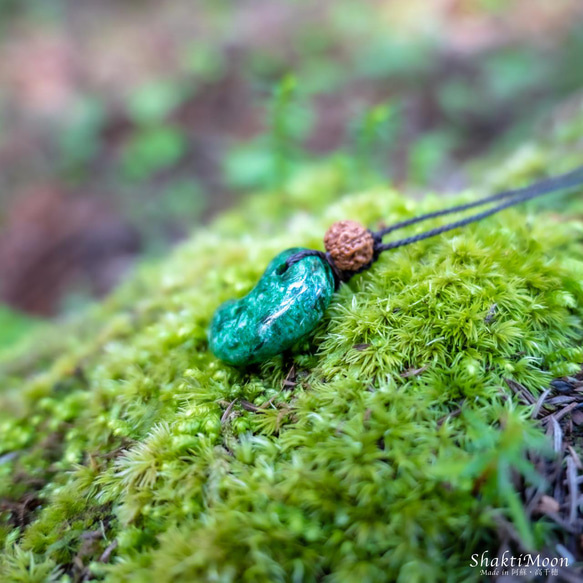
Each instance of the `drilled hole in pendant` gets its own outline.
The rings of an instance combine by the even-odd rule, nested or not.
[[[280,276],[284,274],[288,269],[289,267],[287,261],[286,261],[277,267],[276,272],[275,270],[276,275]]]

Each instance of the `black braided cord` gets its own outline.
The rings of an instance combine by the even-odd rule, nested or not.
[[[355,272],[346,272],[338,269],[329,253],[313,250],[303,250],[286,259],[288,267],[306,256],[317,256],[328,263],[332,269],[337,288],[343,282],[348,281],[352,276],[369,268],[378,258],[382,252],[409,245],[482,220],[506,209],[544,195],[583,186],[583,166],[568,173],[542,180],[537,183],[521,188],[506,191],[469,203],[418,216],[395,224],[375,232],[371,231],[374,241],[374,256],[371,262]],[[471,209],[501,200],[505,202],[484,211],[412,236],[387,243],[382,242],[383,236],[398,229],[404,228],[423,221],[438,217]]]
[[[473,202],[448,208],[418,216],[389,226],[376,232],[381,238],[396,230],[407,227],[426,220],[471,209],[501,200],[527,194],[537,196],[577,186],[583,183],[583,167],[579,167],[571,172],[561,175],[542,180],[534,184],[524,187],[516,189],[504,191],[491,196],[486,197]]]

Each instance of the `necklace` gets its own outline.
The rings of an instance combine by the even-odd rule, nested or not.
[[[356,274],[370,268],[383,252],[418,242],[484,219],[508,208],[547,194],[583,186],[583,166],[568,173],[543,180],[523,188],[506,191],[469,203],[418,216],[373,232],[355,221],[345,220],[334,223],[324,235],[325,252],[310,249],[294,248],[282,252],[273,259],[255,287],[243,298],[226,302],[218,308],[213,317],[208,335],[210,349],[219,358],[228,364],[239,366],[261,362],[284,351],[312,332],[324,314],[339,286]],[[500,203],[488,209],[470,216],[409,237],[386,243],[382,239],[394,231],[427,220],[471,209],[493,203]]]

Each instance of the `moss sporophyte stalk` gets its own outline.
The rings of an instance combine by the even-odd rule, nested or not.
[[[328,226],[347,217],[367,226],[402,224],[414,216],[443,209],[443,197],[430,195],[419,201],[386,185],[346,195],[351,183],[346,168],[333,162],[304,169],[278,193],[255,193],[156,264],[148,263],[109,298],[76,320],[47,329],[0,358],[0,582],[104,580],[110,583],[188,583],[195,581],[278,583],[388,583],[471,582],[483,579],[471,556],[496,557],[509,531],[518,540],[515,556],[555,551],[570,536],[549,518],[528,515],[518,484],[535,491],[545,488],[530,457],[533,452],[554,464],[551,440],[532,417],[533,409],[509,389],[508,381],[529,389],[537,401],[556,378],[580,374],[583,355],[583,229],[580,191],[553,203],[552,212],[520,206],[459,230],[383,253],[371,268],[338,287],[314,330],[283,353],[245,369],[226,364],[210,353],[207,332],[218,305],[253,290],[266,266],[286,248],[317,249]],[[549,143],[532,144],[480,174],[480,182],[493,191],[533,181],[581,164],[580,120],[548,134]],[[290,276],[328,288],[331,267],[324,257],[309,255],[289,266]],[[470,204],[479,194],[471,190],[455,196],[458,203]]]
[[[374,232],[351,220],[338,221],[329,228],[324,238],[326,253],[305,249],[290,249],[280,254],[272,261],[254,289],[242,299],[227,302],[216,311],[209,332],[209,345],[215,356],[232,365],[246,365],[264,361],[286,350],[314,330],[330,303],[335,287],[371,266],[383,251],[395,249],[421,241],[484,219],[508,208],[544,195],[583,186],[583,166],[565,174],[547,179],[523,188],[502,192],[474,202],[426,214]],[[383,236],[394,231],[423,221],[489,204],[498,202],[494,207],[471,216],[392,243],[383,243]]]

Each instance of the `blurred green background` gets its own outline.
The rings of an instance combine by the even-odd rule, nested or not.
[[[139,258],[158,258],[195,228],[250,192],[265,191],[265,196],[276,196],[298,170],[324,163],[341,166],[348,192],[384,181],[407,186],[407,192],[420,193],[427,189],[458,190],[469,184],[468,163],[493,148],[501,149],[531,134],[540,119],[559,103],[579,102],[583,85],[583,6],[580,0],[321,0],[315,1],[283,0],[53,0],[0,0],[0,313],[0,346],[10,344],[46,319],[77,310],[121,281]]]

